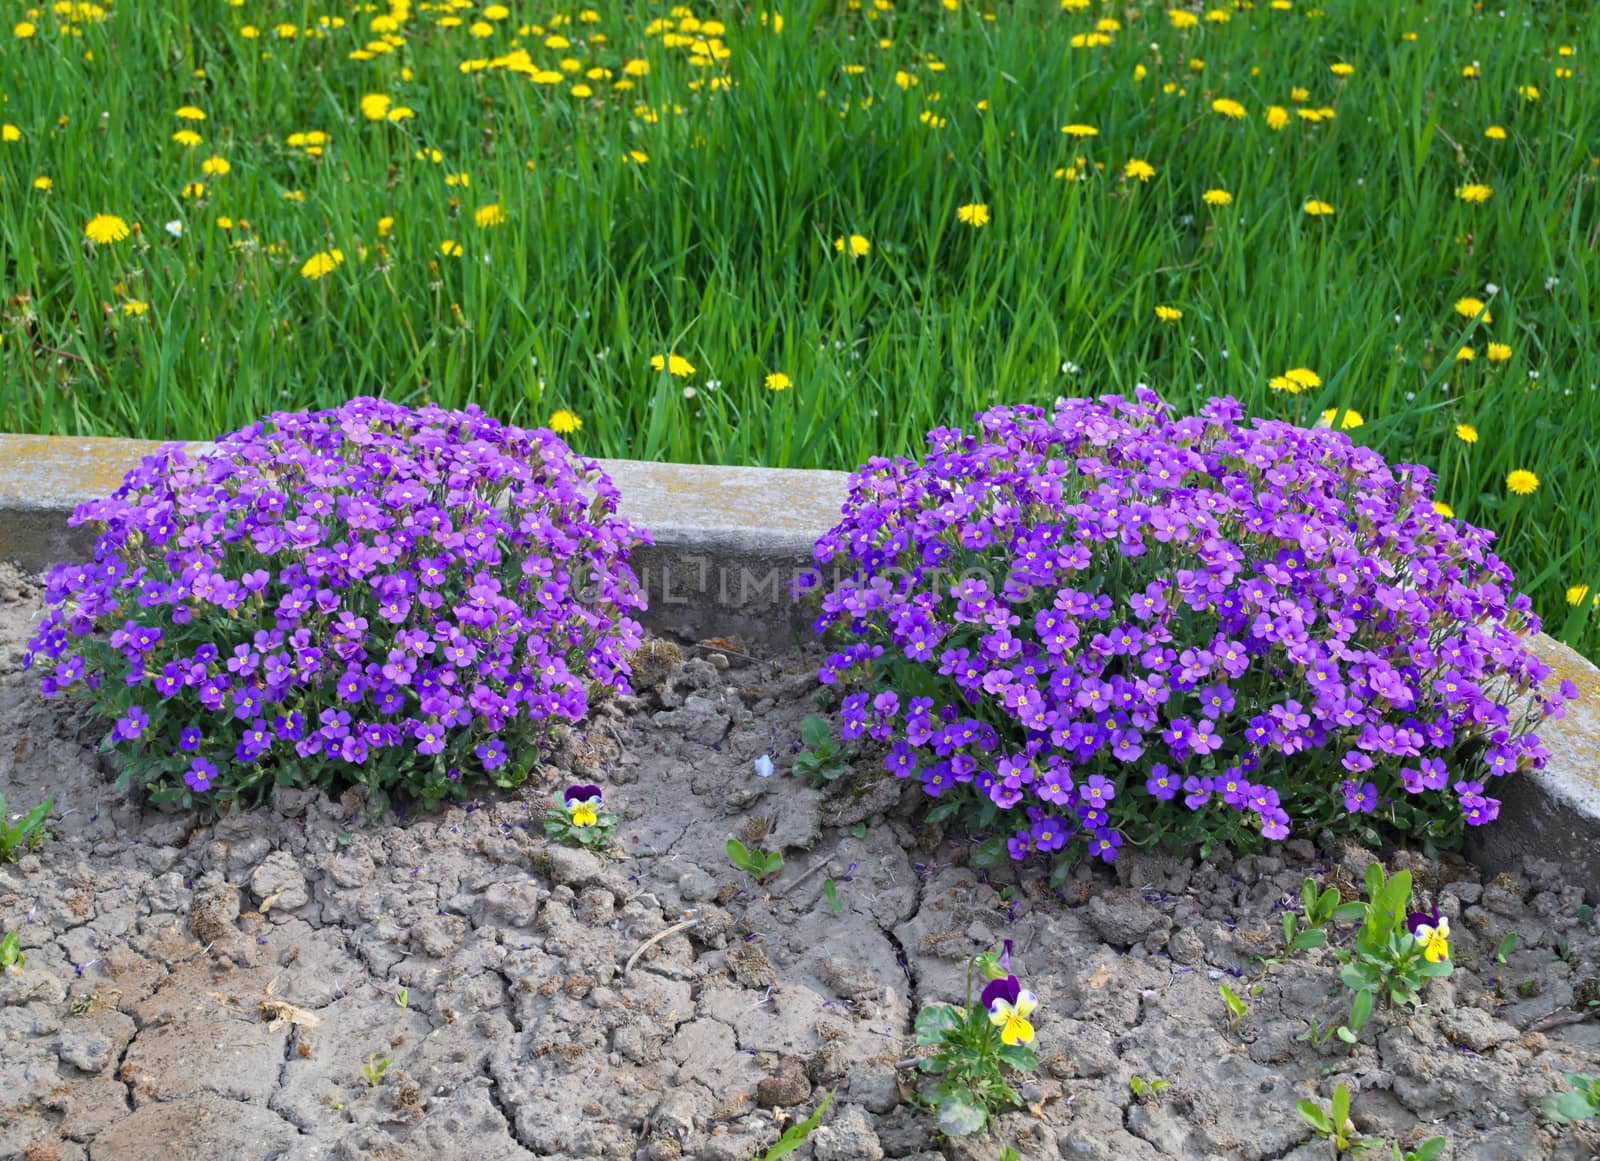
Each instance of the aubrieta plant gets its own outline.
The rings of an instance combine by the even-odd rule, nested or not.
[[[603,849],[609,846],[612,833],[616,824],[616,816],[605,809],[601,787],[591,784],[577,784],[568,787],[563,794],[561,804],[550,808],[543,823],[546,836],[559,842]]]
[[[816,544],[817,573],[833,570],[815,627],[841,641],[818,675],[841,689],[842,736],[880,742],[887,770],[939,799],[930,818],[954,815],[990,836],[986,858],[1084,851],[1110,862],[1125,842],[1230,843],[1244,848],[1314,826],[1376,838],[1375,822],[1441,847],[1496,816],[1493,780],[1547,756],[1531,727],[1577,691],[1541,689],[1550,671],[1521,641],[1540,626],[1505,565],[1489,551],[1492,535],[1436,511],[1426,468],[1392,467],[1342,433],[1244,419],[1237,401],[1213,398],[1197,417],[1178,417],[1144,387],[1133,398],[1065,399],[1054,408],[1004,407],[978,414],[976,431],[932,430],[924,461],[876,458],[854,473],[841,522]]]
[[[1010,968],[1010,939],[1000,949],[981,952],[968,963],[964,1005],[932,1003],[920,1009],[913,1024],[918,1047],[932,1050],[918,1061],[919,1070],[940,1076],[940,1081],[922,1097],[937,1111],[939,1129],[950,1137],[981,1132],[994,1112],[1021,1104],[1020,1094],[1007,1077],[1008,1070],[1027,1072],[1037,1068],[1037,1058],[1029,1046],[1036,1036],[1030,1017],[1037,1007],[1037,998],[1022,986]],[[974,968],[987,980],[974,1006],[972,988]]]
[[[112,497],[79,507],[71,523],[102,525],[91,563],[55,566],[47,576],[47,613],[23,660],[43,668],[42,692],[83,694],[112,725],[106,741],[121,757],[121,780],[149,787],[155,801],[250,801],[277,783],[328,788],[363,783],[379,804],[395,789],[426,806],[462,794],[462,780],[481,775],[507,786],[523,780],[553,722],[579,720],[596,690],[627,690],[627,652],[640,644],[639,627],[626,613],[645,603],[626,554],[647,535],[616,515],[618,492],[593,462],[577,458],[552,432],[504,426],[473,408],[457,412],[360,397],[328,412],[282,413],[219,440],[213,452],[197,456],[174,444],[145,459]]]

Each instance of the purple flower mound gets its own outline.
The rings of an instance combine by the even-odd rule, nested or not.
[[[991,835],[982,856],[1022,858],[1059,849],[1114,860],[1124,841],[1251,845],[1325,827],[1374,837],[1374,823],[1443,847],[1496,815],[1493,780],[1547,757],[1531,727],[1577,693],[1539,690],[1549,671],[1522,642],[1540,623],[1490,547],[1492,534],[1435,513],[1427,469],[1391,466],[1341,433],[1272,422],[1245,423],[1234,399],[1212,399],[1198,417],[1178,417],[1144,388],[1137,395],[990,410],[977,416],[978,432],[931,431],[925,461],[874,459],[854,474],[842,522],[816,544],[816,564],[834,576],[815,627],[847,643],[826,659],[819,679],[842,687],[842,734],[880,743],[886,770],[941,799],[929,817],[955,815]]]
[[[639,625],[626,614],[645,604],[626,554],[649,536],[616,515],[618,492],[594,462],[576,458],[552,432],[504,426],[475,409],[450,411],[359,397],[331,411],[283,413],[221,439],[214,453],[195,458],[173,444],[141,462],[112,497],[79,507],[71,523],[102,525],[92,563],[55,566],[46,577],[48,610],[23,659],[43,669],[43,693],[84,693],[113,725],[107,743],[121,754],[122,777],[150,787],[156,801],[186,801],[203,791],[220,800],[257,799],[273,785],[368,786],[377,796],[397,787],[426,805],[464,793],[459,772],[484,772],[504,786],[523,779],[552,720],[582,718],[590,685],[627,692],[627,652],[640,644]]]

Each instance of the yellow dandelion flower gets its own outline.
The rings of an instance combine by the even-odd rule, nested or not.
[[[33,180],[32,184],[35,189],[43,191],[49,191],[53,186],[53,180],[48,176],[44,175],[40,175]]]
[[[189,129],[181,129],[173,133],[172,140],[188,148],[193,148],[202,142],[201,134]]]
[[[584,421],[574,412],[567,409],[559,409],[552,414],[548,423],[549,428],[556,433],[562,435],[571,434],[581,429]]]
[[[92,241],[98,244],[110,244],[127,238],[131,231],[125,220],[118,216],[107,214],[98,214],[85,225],[85,235]]]
[[[16,38],[21,39],[27,39],[33,37],[36,31],[36,26],[33,22],[27,21],[20,21],[14,25],[13,33]]]
[[[1446,503],[1441,501],[1434,501],[1432,505],[1433,511],[1438,515],[1445,518],[1453,518],[1455,514],[1452,507]]]
[[[226,159],[219,156],[213,155],[202,162],[201,168],[204,173],[210,176],[220,176],[225,175],[231,171],[231,165]]]
[[[1205,191],[1202,198],[1206,204],[1214,206],[1225,206],[1231,204],[1233,200],[1231,193],[1224,189],[1216,188]]]
[[[1311,216],[1330,216],[1335,214],[1335,208],[1328,203],[1317,200],[1308,200],[1304,205],[1304,212]]]
[[[1097,136],[1100,132],[1096,127],[1084,124],[1073,123],[1061,127],[1061,132],[1067,135],[1078,138],[1085,138]]]
[[[650,365],[653,370],[659,371],[666,370],[672,375],[685,378],[696,374],[696,368],[685,359],[675,354],[651,356]]]
[[[765,377],[764,383],[768,389],[776,392],[787,389],[793,385],[791,378],[783,372],[773,372]]]
[[[648,163],[650,161],[648,154],[641,150],[634,149],[628,151],[627,158],[633,163],[641,165]]]
[[[834,248],[841,253],[848,251],[852,259],[858,259],[864,257],[870,253],[872,245],[869,239],[859,234],[852,234],[847,237],[841,236],[835,239]]]
[[[415,117],[415,111],[407,106],[395,106],[387,111],[384,119],[392,123],[400,123]]]
[[[1463,346],[1457,350],[1455,357],[1456,361],[1461,362],[1468,362],[1473,361],[1476,357],[1476,350],[1470,346]]]
[[[12,143],[20,141],[22,137],[21,131],[13,124],[7,123],[0,126],[0,141],[8,143]]]
[[[195,181],[184,184],[182,191],[182,196],[187,199],[198,199],[204,197],[207,188],[203,182]]]
[[[385,118],[392,104],[391,98],[383,94],[367,94],[360,101],[361,114],[369,120],[378,121]]]
[[[1574,606],[1581,604],[1590,592],[1590,585],[1580,584],[1569,587],[1565,594],[1566,600],[1569,605]],[[1600,595],[1598,595],[1593,603],[1600,604]]]
[[[121,304],[121,309],[125,315],[135,317],[145,314],[149,309],[148,303],[140,300],[128,300]]]
[[[1484,136],[1491,140],[1505,140],[1507,136],[1505,129],[1498,125],[1491,125],[1485,129]]]
[[[1353,65],[1345,62],[1337,62],[1330,65],[1330,71],[1336,76],[1343,78],[1348,77],[1354,73],[1355,69]]]
[[[389,236],[392,231],[395,220],[393,216],[386,216],[379,219],[377,225],[378,238],[385,238]]]
[[[1184,30],[1196,27],[1200,22],[1199,17],[1187,11],[1179,9],[1170,9],[1167,14],[1172,25],[1175,29]]]
[[[1512,357],[1512,348],[1507,344],[1491,342],[1487,344],[1486,355],[1489,362],[1494,363],[1503,363]]]
[[[474,214],[474,219],[477,226],[483,228],[498,226],[507,219],[503,208],[500,204],[495,203],[479,207]]]
[[[1363,425],[1364,421],[1360,413],[1352,409],[1346,408],[1339,425],[1342,430],[1349,430],[1357,428]],[[1329,408],[1320,413],[1323,422],[1331,425],[1335,417],[1340,411],[1336,408]]]
[[[1299,367],[1288,370],[1284,373],[1286,377],[1304,389],[1310,389],[1322,386],[1323,382],[1318,374],[1307,368]]]
[[[1469,445],[1477,443],[1479,437],[1476,428],[1472,425],[1463,423],[1455,426],[1454,433],[1457,439]]]
[[[1289,112],[1284,107],[1273,105],[1266,110],[1265,117],[1268,128],[1274,131],[1282,131],[1290,122]]]
[[[1525,469],[1517,469],[1508,474],[1506,484],[1508,490],[1517,495],[1530,495],[1539,487],[1540,480],[1533,472]]]
[[[1493,193],[1493,188],[1485,184],[1471,183],[1459,187],[1456,191],[1457,197],[1464,202],[1473,203],[1480,203],[1488,201]]]
[[[958,207],[957,215],[959,220],[970,225],[976,229],[981,228],[990,222],[990,215],[987,204],[973,203]]]
[[[318,280],[331,273],[343,263],[345,257],[339,249],[333,249],[318,253],[309,258],[303,265],[300,272],[303,277],[309,280]]]
[[[1231,119],[1244,119],[1247,115],[1247,111],[1243,104],[1235,100],[1227,98],[1219,98],[1212,101],[1212,107],[1215,112]]]
[[[462,247],[458,241],[450,239],[446,239],[440,243],[439,251],[443,256],[450,257],[459,257],[462,252]]]
[[[1127,178],[1147,182],[1155,173],[1155,168],[1143,159],[1132,159],[1126,164],[1124,172]]]
[[[199,122],[207,120],[207,114],[200,108],[190,105],[185,105],[178,108],[175,112],[175,116],[182,120]]]
[[[1491,323],[1493,319],[1482,300],[1472,296],[1459,298],[1454,305],[1455,312],[1460,316],[1471,319],[1480,318],[1483,323]]]
[[[1183,316],[1183,310],[1165,305],[1157,305],[1154,310],[1159,322],[1170,323],[1180,320]]]
[[[1530,85],[1517,86],[1516,92],[1528,102],[1534,102],[1540,99],[1540,91],[1536,86]]]

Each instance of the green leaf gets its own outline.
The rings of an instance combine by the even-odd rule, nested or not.
[[[741,841],[735,838],[727,839],[726,850],[729,858],[736,867],[746,870],[753,870],[752,863],[748,849]]]
[[[1382,866],[1376,860],[1366,866],[1365,881],[1367,899],[1375,904],[1379,899],[1385,884],[1385,878]]]
[[[1037,1058],[1034,1052],[1026,1047],[1019,1045],[1003,1045],[995,1052],[999,1059],[1017,1070],[1026,1072],[1036,1070],[1038,1066]]]
[[[1350,1100],[1350,1094],[1344,1083],[1335,1085],[1330,1108],[1330,1119],[1335,1127],[1342,1130],[1349,1118]]]
[[[1374,993],[1370,990],[1364,989],[1357,992],[1352,1004],[1348,1026],[1358,1032],[1370,1018],[1374,1005]]]
[[[1424,1141],[1412,1154],[1416,1161],[1434,1161],[1443,1151],[1447,1144],[1447,1138],[1440,1136],[1435,1136]]]
[[[983,1107],[964,1094],[951,1094],[940,1101],[938,1124],[940,1131],[950,1137],[970,1136],[982,1131],[987,1122],[987,1114]]]
[[[1498,963],[1505,964],[1508,957],[1514,949],[1518,941],[1518,936],[1514,931],[1506,935],[1499,943],[1496,953],[1496,959]]]
[[[868,835],[869,824],[865,821],[861,821],[849,828],[849,832],[854,838],[863,839]]]
[[[1358,1038],[1357,1034],[1348,1027],[1341,1025],[1336,1031],[1337,1036],[1344,1042],[1352,1045],[1356,1043]]]
[[[838,899],[837,888],[833,879],[830,877],[823,880],[823,891],[833,912],[837,916],[841,914],[843,909]]]
[[[1366,905],[1361,902],[1351,902],[1337,906],[1333,911],[1331,918],[1337,922],[1346,923],[1358,921],[1363,918],[1366,912]]]
[[[780,1138],[762,1157],[760,1161],[776,1161],[799,1148],[811,1133],[821,1122],[833,1098],[832,1090],[825,1093],[821,1102],[811,1116],[804,1121],[791,1125]]]
[[[1296,1109],[1299,1114],[1318,1134],[1326,1136],[1333,1132],[1333,1126],[1329,1119],[1327,1114],[1320,1106],[1309,1100],[1302,1099],[1297,1102]]]
[[[1291,950],[1307,950],[1317,948],[1326,945],[1327,937],[1325,933],[1319,929],[1310,929],[1299,934],[1290,944]]]
[[[943,1043],[949,1033],[960,1028],[964,1022],[959,1010],[954,1005],[935,1003],[924,1007],[918,1014],[914,1023],[915,1043],[920,1046],[929,1046]]]
[[[815,748],[821,747],[831,741],[832,733],[827,719],[817,714],[808,714],[801,721],[801,734],[806,745]]]

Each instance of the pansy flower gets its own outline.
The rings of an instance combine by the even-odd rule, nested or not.
[[[1437,908],[1427,912],[1411,913],[1407,918],[1407,927],[1423,949],[1425,959],[1436,963],[1449,958],[1450,953],[1449,942],[1450,929],[1448,919],[1439,915]]]
[[[1001,1038],[1005,1045],[1031,1044],[1034,1038],[1034,1029],[1027,1017],[1037,1008],[1038,1000],[1032,992],[1021,988],[1015,975],[1008,975],[1003,978],[992,980],[981,993],[981,1003],[988,1009],[990,1022],[1001,1029]]]
[[[598,811],[602,801],[602,792],[598,786],[590,784],[576,784],[567,788],[563,797],[573,826],[580,828],[594,826],[598,820]]]

